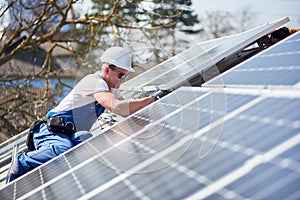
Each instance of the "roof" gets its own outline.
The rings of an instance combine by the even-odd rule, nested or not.
[[[50,43],[45,43],[39,48],[32,49],[28,50],[25,50],[1,66],[0,74],[7,76],[20,77],[36,75],[41,71],[45,61],[47,53],[50,48]],[[76,67],[76,63],[72,55],[68,51],[64,49],[59,46],[57,46],[52,53],[52,70],[60,70],[60,77],[73,77],[76,73],[75,69]],[[7,50],[6,54],[13,50],[16,46],[18,41]],[[74,48],[74,44],[70,44],[70,45],[65,48]],[[19,43],[22,40],[20,39]],[[62,45],[64,44],[59,44]]]

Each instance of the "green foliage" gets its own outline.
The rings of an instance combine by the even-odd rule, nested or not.
[[[106,46],[110,46],[105,44],[107,42],[102,38],[107,38],[112,33],[120,38],[124,37],[121,30],[127,34],[127,32],[123,29],[139,29],[145,31],[149,31],[157,29],[173,29],[177,28],[183,31],[192,33],[192,31],[187,31],[187,27],[191,27],[200,22],[197,15],[193,14],[193,10],[190,8],[193,3],[189,0],[154,0],[150,1],[136,0],[122,0],[118,1],[102,0],[92,0],[93,5],[91,12],[85,17],[96,17],[102,19],[107,19],[107,23],[84,24],[80,29],[75,30],[75,32],[78,37],[84,35],[81,41],[85,43],[79,47],[78,51],[82,53],[88,52],[93,46],[97,46],[97,43]]]
[[[54,79],[58,80],[58,84],[63,87],[68,86],[59,79],[68,76],[80,76],[84,65],[88,69],[92,69],[91,62],[98,64],[96,60],[98,53],[112,45],[123,45],[143,47],[148,48],[143,55],[134,57],[134,62],[140,72],[158,63],[180,51],[179,46],[180,41],[175,38],[175,30],[182,30],[193,26],[200,21],[190,8],[192,4],[190,0],[101,0],[91,0],[92,7],[87,14],[77,12],[75,4],[82,2],[82,6],[86,6],[84,1],[71,0],[61,1],[48,1],[38,0],[36,1],[13,1],[0,10],[0,17],[13,12],[12,23],[3,32],[0,38],[0,70],[4,83],[10,78],[21,79],[25,81],[32,81],[36,79],[44,79],[47,86],[41,98],[35,94],[24,96],[19,96],[25,90],[3,84],[3,91],[9,91],[12,96],[11,101],[6,101],[7,97],[2,95],[0,111],[0,126],[9,125],[4,129],[0,129],[0,131],[9,135],[17,133],[30,125],[37,116],[36,104],[44,104],[45,99],[51,99],[51,104],[55,94],[50,92],[51,86],[50,82]],[[32,57],[26,56],[30,52],[35,52],[38,48],[43,50],[43,57],[34,53]],[[145,59],[145,55],[150,56]]]
[[[154,0],[152,1],[156,4],[153,10],[153,14],[151,16],[153,19],[153,26],[158,25],[162,23],[166,23],[166,22],[172,26],[193,26],[198,23],[200,22],[197,15],[194,15],[193,12],[190,7],[193,3],[189,0]]]

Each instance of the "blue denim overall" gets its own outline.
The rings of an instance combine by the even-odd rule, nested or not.
[[[34,143],[36,150],[28,152],[23,152],[18,156],[16,160],[12,165],[7,176],[6,181],[8,183],[37,167],[66,151],[76,145],[92,136],[88,131],[100,115],[106,109],[98,103],[93,103],[79,108],[68,111],[60,112],[54,112],[48,111],[48,117],[56,116],[64,119],[65,123],[69,122],[75,125],[77,132],[70,136],[69,135],[56,132],[49,131],[46,124],[44,123],[34,132],[33,137]]]

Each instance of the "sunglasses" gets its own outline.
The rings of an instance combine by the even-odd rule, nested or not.
[[[118,77],[121,79],[125,79],[128,75],[128,73],[123,73],[119,71],[116,69],[117,67],[113,65],[109,65],[109,68],[113,71],[117,73],[118,73]]]

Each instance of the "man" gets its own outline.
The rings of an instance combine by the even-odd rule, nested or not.
[[[271,43],[274,44],[283,39],[299,31],[300,31],[300,28],[291,28],[283,27],[279,29],[278,29],[271,33],[270,40],[271,38]]]
[[[61,102],[55,107],[47,112],[47,122],[41,124],[33,133],[33,138],[35,150],[21,153],[11,167],[7,176],[7,182],[10,182],[71,148],[86,139],[92,136],[88,131],[100,115],[106,109],[118,115],[125,116],[129,115],[153,102],[154,98],[150,96],[146,98],[125,100],[121,99],[119,93],[115,92],[124,81],[129,72],[135,72],[130,63],[132,62],[130,53],[126,49],[116,46],[106,50],[101,57],[103,64],[101,73],[99,72],[85,76]]]

